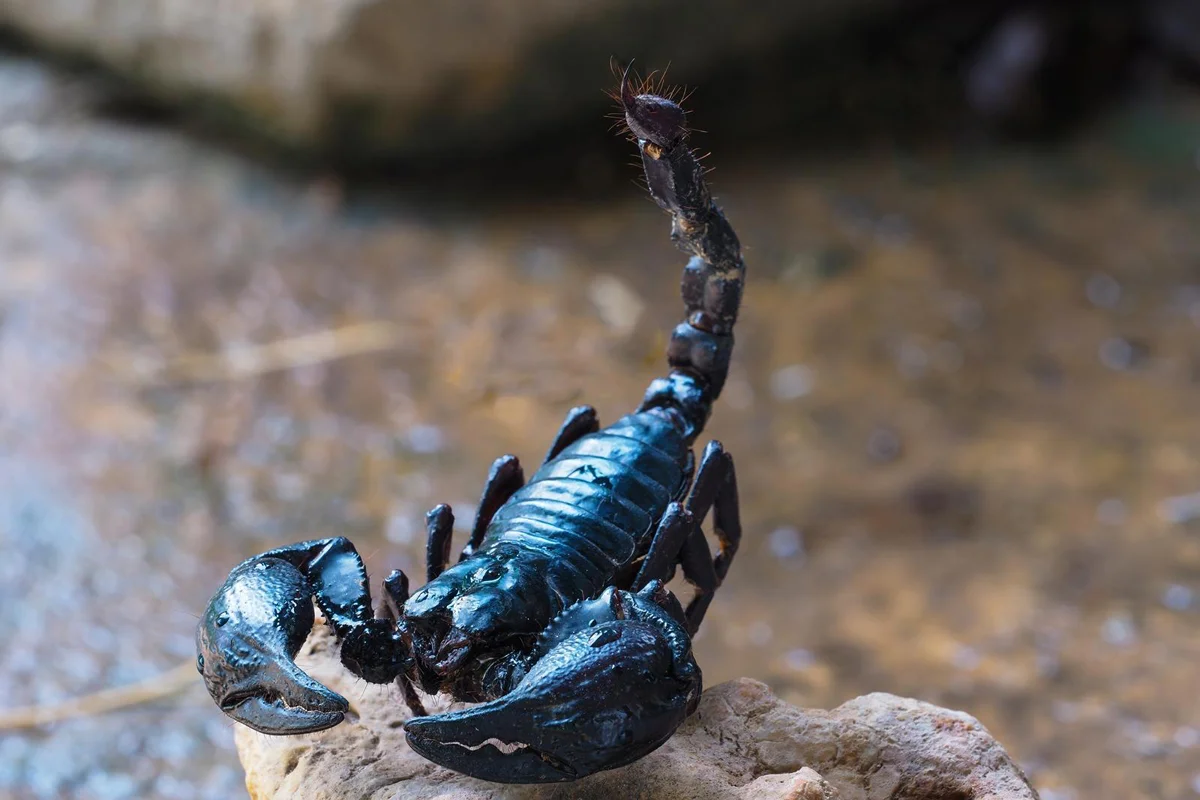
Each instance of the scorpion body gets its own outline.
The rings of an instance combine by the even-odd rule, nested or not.
[[[686,113],[670,99],[634,90],[624,76],[618,94],[629,130],[638,143],[652,199],[672,215],[672,237],[692,257],[684,269],[682,289],[687,315],[673,332],[668,347],[669,374],[652,382],[638,410],[600,431],[595,411],[584,405],[570,411],[539,470],[526,482],[516,456],[497,458],[488,477],[469,540],[456,564],[449,566],[453,514],[447,505],[427,514],[426,585],[409,597],[407,576],[396,570],[384,581],[381,607],[373,611],[365,566],[349,540],[339,537],[281,547],[242,562],[212,599],[197,631],[198,667],[214,700],[229,716],[265,734],[317,732],[343,721],[347,700],[311,679],[292,661],[314,624],[313,599],[340,642],[342,664],[369,682],[397,682],[414,716],[405,724],[409,745],[431,760],[467,774],[497,782],[530,783],[570,780],[634,761],[661,745],[694,709],[703,685],[690,643],[738,548],[740,531],[733,460],[716,441],[708,444],[697,467],[692,450],[726,378],[745,274],[738,239],[712,198],[687,142]],[[449,714],[428,716],[414,687],[481,704]],[[696,592],[686,609],[665,587],[679,567]],[[720,549],[714,559],[700,524],[711,510]]]

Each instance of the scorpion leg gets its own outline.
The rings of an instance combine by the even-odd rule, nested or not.
[[[487,528],[496,512],[512,495],[524,485],[524,477],[523,470],[517,457],[510,454],[496,459],[492,464],[478,508],[469,542],[464,546],[459,558],[460,562],[472,556],[483,540]]]
[[[376,616],[394,623],[400,618],[404,606],[409,596],[409,582],[405,573],[398,569],[392,571],[383,582],[383,595]]]
[[[711,508],[714,513],[714,531],[719,543],[720,550],[713,564],[719,583],[723,581],[740,544],[742,533],[740,519],[736,474],[732,456],[724,451],[720,442],[712,440],[706,448],[694,489],[688,507],[698,521],[702,521]]]
[[[466,710],[410,720],[404,725],[410,746],[429,760],[476,778],[504,783],[547,783],[573,780],[635,761],[663,744],[697,705],[703,679],[691,651],[691,643],[678,601],[656,580],[635,594],[609,587],[598,598],[574,604],[547,627],[530,653],[531,666],[505,696]]]
[[[435,580],[446,568],[449,562],[451,541],[453,530],[454,518],[450,505],[440,504],[426,513],[427,544],[426,553],[426,583]]]
[[[635,591],[653,580],[669,581],[673,576],[673,567],[677,563],[682,566],[685,578],[696,587],[696,594],[687,608],[688,629],[693,633],[698,629],[715,592],[723,580],[740,542],[741,534],[733,461],[718,442],[713,441],[706,447],[686,510],[678,509],[679,503],[672,504],[664,515],[652,541],[650,549],[633,584]],[[700,525],[710,510],[714,510],[714,529],[720,545],[720,551],[714,560]]]
[[[383,582],[383,593],[377,613],[377,617],[384,619],[394,625],[400,618],[409,596],[409,584],[407,576],[400,570],[393,570]],[[402,671],[396,678],[396,683],[400,687],[406,704],[414,716],[424,716],[428,713],[416,691],[411,679]]]
[[[679,501],[687,497],[692,486],[695,475],[696,465],[694,452],[690,449],[688,450],[684,470],[684,477],[672,499]]]
[[[307,676],[293,661],[315,622],[311,599],[315,600],[341,643],[342,662],[350,671],[371,682],[387,683],[406,669],[411,660],[393,624],[373,617],[365,567],[350,541],[341,537],[300,543],[266,552],[238,565],[212,599],[197,629],[197,665],[211,696],[227,715],[261,732],[275,734],[307,733],[338,725],[349,705],[345,699]]]
[[[588,405],[574,407],[567,415],[544,459],[544,463],[552,460],[567,447],[584,436],[599,431],[599,423],[597,414],[594,408]]]
[[[735,469],[732,457],[725,452],[720,442],[714,440],[707,444],[687,507],[697,521],[693,535],[685,544],[680,559],[686,577],[697,585],[698,592],[688,606],[687,613],[689,628],[693,633],[698,630],[716,589],[721,585],[740,544],[741,529]],[[710,551],[699,525],[713,509],[713,528],[719,544],[719,554],[710,562]]]
[[[673,502],[668,507],[661,520],[651,541],[650,548],[631,587],[633,591],[638,591],[654,580],[668,582],[672,579],[675,566],[679,559],[680,552],[695,525],[693,515],[677,502]]]

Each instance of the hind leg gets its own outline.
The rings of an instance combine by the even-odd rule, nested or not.
[[[740,544],[742,532],[741,528],[736,473],[732,456],[725,452],[720,442],[714,440],[709,443],[705,451],[688,505],[689,509],[698,521],[702,521],[712,509],[714,530],[719,543],[719,552],[713,564],[719,584],[724,579]]]
[[[654,580],[666,583],[673,578],[676,565],[679,561],[681,552],[695,526],[694,518],[680,503],[674,502],[669,505],[660,522],[651,541],[651,546],[644,559],[637,575],[630,587],[630,591],[638,592]]]
[[[653,580],[670,581],[677,563],[682,569],[684,576],[697,590],[688,606],[686,614],[689,630],[693,633],[698,629],[717,588],[722,583],[740,543],[741,531],[735,474],[732,459],[723,449],[719,442],[713,441],[706,447],[686,509],[674,503],[664,515],[633,586],[635,592]],[[711,509],[714,513],[714,529],[721,549],[714,560],[700,524]]]
[[[717,441],[711,441],[706,448],[688,505],[697,522],[694,533],[681,553],[681,563],[685,575],[697,585],[697,594],[688,606],[687,613],[689,627],[693,632],[698,629],[715,592],[724,579],[740,544],[741,530],[735,467],[732,458]],[[710,559],[710,550],[699,525],[712,509],[713,526],[719,545],[719,551],[715,559]]]

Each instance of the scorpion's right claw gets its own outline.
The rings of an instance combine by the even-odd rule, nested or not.
[[[226,715],[260,732],[271,734],[295,734],[319,731],[341,723],[348,708],[347,700],[306,675],[293,660],[315,622],[308,579],[295,565],[274,557],[249,560],[235,569],[211,601],[197,631],[197,665],[210,694]]]
[[[597,599],[579,603],[549,627],[539,648],[540,658],[512,691],[496,700],[463,711],[408,720],[405,727],[410,746],[431,761],[480,779],[508,783],[539,783],[568,781],[633,762],[663,744],[693,709],[701,691],[701,674],[693,659],[677,601],[655,582],[637,595],[609,588]],[[669,609],[658,605],[666,599]]]

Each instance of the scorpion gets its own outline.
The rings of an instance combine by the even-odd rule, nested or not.
[[[501,783],[565,782],[631,763],[661,746],[697,707],[703,678],[691,642],[737,551],[741,537],[734,461],[718,441],[709,441],[697,463],[693,449],[727,377],[745,274],[739,239],[712,197],[701,166],[688,144],[687,115],[681,105],[646,86],[634,88],[626,68],[617,93],[625,126],[639,149],[650,196],[672,216],[671,238],[689,255],[680,285],[687,316],[672,331],[667,348],[668,375],[652,380],[638,409],[601,430],[594,408],[582,405],[569,411],[540,467],[526,483],[518,457],[502,455],[490,469],[470,534],[457,563],[449,566],[453,513],[444,503],[427,513],[426,585],[410,595],[407,575],[396,569],[383,581],[381,603],[374,609],[364,562],[349,539],[337,537],[286,545],[255,556],[236,566],[211,600],[197,628],[197,666],[213,699],[226,715],[256,731],[277,735],[312,733],[340,724],[349,709],[347,700],[308,676],[293,661],[316,621],[313,600],[336,637],[343,667],[370,684],[397,683],[413,716],[404,723],[407,742],[424,758],[466,775]],[[417,688],[478,704],[452,713],[427,715]],[[694,591],[686,608],[666,586],[679,568]],[[711,512],[718,551],[715,557],[701,525]]]

